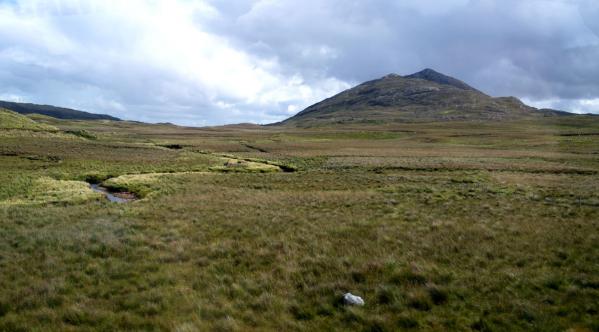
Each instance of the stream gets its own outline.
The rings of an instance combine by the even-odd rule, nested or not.
[[[103,187],[99,184],[90,184],[90,188],[95,192],[103,194],[110,202],[119,203],[127,203],[135,200],[138,198],[134,194],[126,192],[116,193],[118,192],[110,192],[107,188]]]

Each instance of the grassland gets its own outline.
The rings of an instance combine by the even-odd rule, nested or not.
[[[4,109],[0,108],[0,130],[6,132],[12,130],[18,130],[41,131],[57,131],[58,129],[52,126],[40,123],[14,112]]]
[[[109,121],[63,121],[35,116],[36,124],[60,129],[44,136],[34,127],[0,136],[0,331],[91,331],[138,330],[161,331],[333,330],[382,331],[411,330],[440,331],[599,331],[599,120],[591,117],[542,119],[533,121],[486,123],[432,123],[346,126],[300,129],[276,127],[236,126],[203,129]],[[101,182],[108,188],[134,192],[142,199],[126,204],[112,204],[87,188],[86,182]],[[340,299],[346,291],[364,297],[365,307],[346,307]]]

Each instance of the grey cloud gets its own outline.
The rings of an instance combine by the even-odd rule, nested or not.
[[[381,0],[344,1],[340,0],[268,1],[235,0],[227,1],[212,0],[193,10],[192,23],[175,17],[157,29],[145,16],[156,12],[124,6],[126,11],[78,12],[69,6],[68,15],[18,16],[12,25],[0,22],[0,96],[15,96],[34,102],[50,103],[111,114],[137,120],[201,125],[251,121],[264,123],[281,120],[309,104],[354,84],[393,72],[406,75],[428,66],[458,78],[492,95],[513,95],[543,107],[560,107],[566,110],[599,112],[599,37],[599,4],[593,0],[447,0],[442,2],[430,0],[385,1]],[[169,47],[178,48],[156,56],[153,48],[142,44],[163,31],[166,35],[158,39],[168,45],[156,45],[158,53]],[[24,19],[31,20],[28,30],[14,28]],[[208,0],[166,2],[188,6]],[[10,7],[0,1],[0,15]],[[188,53],[202,58],[196,62]]]
[[[599,98],[599,38],[593,33],[599,24],[599,5],[592,1],[472,1],[455,5],[440,13],[421,11],[390,1],[367,1],[350,2],[337,0],[325,2],[313,0],[304,2],[302,8],[298,8],[293,1],[259,2],[246,13],[226,18],[227,22],[220,24],[218,31],[238,40],[240,46],[251,50],[257,45],[282,59],[289,66],[309,72],[323,73],[353,82],[359,82],[391,72],[406,74],[428,66],[463,79],[493,95],[513,95],[534,100],[557,98],[569,99]],[[330,48],[334,55],[328,58],[315,56],[306,59],[300,49],[317,49],[323,46]],[[432,1],[428,6],[437,6]]]

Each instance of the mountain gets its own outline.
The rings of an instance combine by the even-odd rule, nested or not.
[[[556,116],[570,113],[548,110],[540,110],[526,105],[515,97],[506,97],[496,98],[489,96],[461,81],[430,69],[426,69],[417,73],[406,76],[392,74],[359,85],[309,107],[278,125],[310,126],[343,123],[374,123],[436,121],[457,121],[512,120],[531,117]]]
[[[26,103],[18,103],[14,102],[0,101],[0,108],[7,109],[20,114],[40,114],[49,116],[60,119],[87,120],[106,120],[121,121],[118,118],[103,114],[96,114],[65,108],[46,105],[41,105]]]

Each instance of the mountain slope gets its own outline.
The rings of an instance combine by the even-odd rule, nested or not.
[[[87,120],[107,120],[120,121],[120,119],[108,115],[91,113],[65,108],[46,105],[41,105],[26,103],[18,103],[14,102],[0,101],[0,108],[4,108],[21,114],[40,114],[49,116],[60,119]]]
[[[540,111],[523,103],[518,99],[513,97],[492,98],[461,81],[426,68],[420,72],[406,76],[391,74],[376,80],[366,82],[309,107],[280,124],[307,126],[346,123],[371,123],[462,120],[508,120],[529,117],[552,116],[562,114],[555,111]]]

